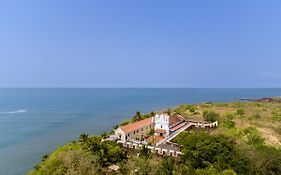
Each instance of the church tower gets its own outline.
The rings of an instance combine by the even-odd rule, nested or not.
[[[170,116],[168,114],[164,113],[162,114],[156,114],[155,117],[155,128],[154,128],[156,133],[160,131],[160,132],[165,130],[165,133],[161,133],[161,136],[165,136],[169,135],[169,120]]]

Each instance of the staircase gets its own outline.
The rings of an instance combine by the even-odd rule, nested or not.
[[[185,125],[177,131],[174,133],[170,135],[164,139],[160,141],[157,143],[156,142],[156,146],[160,145],[161,144],[167,142],[165,141],[169,141],[176,137],[177,135],[191,126],[193,125],[189,123],[187,123],[185,121]]]

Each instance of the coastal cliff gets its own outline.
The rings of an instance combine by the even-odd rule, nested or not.
[[[103,140],[111,133],[104,133],[99,136],[90,136],[85,134],[81,134],[80,139],[72,142],[59,148],[49,155],[45,155],[40,163],[39,162],[29,174],[33,175],[48,174],[136,174],[247,174],[281,174],[281,102],[263,101],[247,102],[215,103],[208,102],[194,105],[190,104],[184,104],[171,109],[165,109],[157,113],[179,114],[187,120],[200,121],[218,121],[219,124],[217,128],[190,128],[182,132],[171,141],[179,146],[184,155],[177,157],[158,155],[153,153],[145,147],[137,150],[124,148],[115,142],[108,140]],[[152,112],[148,114],[142,114],[138,111],[130,121],[126,121],[117,126],[114,126],[114,130],[119,126],[154,116],[156,112]]]

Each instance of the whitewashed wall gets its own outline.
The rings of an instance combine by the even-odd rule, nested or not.
[[[156,114],[155,117],[155,129],[154,127],[155,131],[157,129],[162,129],[166,130],[167,135],[169,135],[169,117],[170,119],[169,115],[165,114]]]

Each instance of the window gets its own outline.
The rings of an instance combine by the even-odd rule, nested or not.
[[[162,124],[161,127],[162,129]]]
[[[140,130],[135,131],[138,133],[139,131]]]
[[[134,133],[135,135],[135,130]]]

